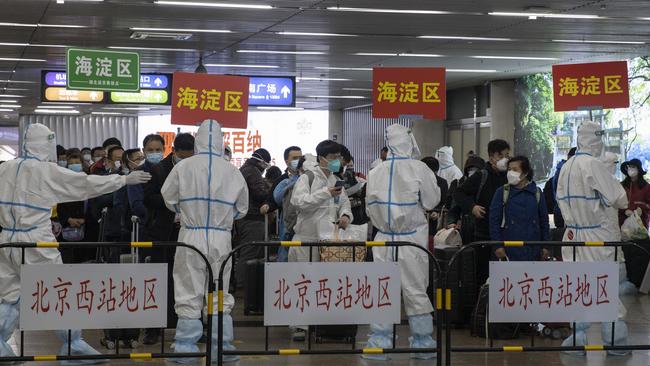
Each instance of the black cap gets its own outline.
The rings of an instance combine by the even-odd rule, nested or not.
[[[265,149],[263,148],[261,148],[254,151],[253,156],[263,160],[267,163],[270,163],[271,161],[271,156],[269,152]]]
[[[629,165],[637,168],[640,176],[644,176],[647,172],[643,169],[642,164],[640,160],[635,158],[625,162],[621,164],[621,172],[626,176],[628,176],[627,170]]]

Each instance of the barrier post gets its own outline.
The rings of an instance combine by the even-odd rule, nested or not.
[[[615,345],[615,337],[614,333],[616,321],[612,323],[612,337],[610,346],[602,345],[594,345],[576,346],[576,333],[575,322],[573,322],[573,345],[568,347],[559,346],[549,347],[535,347],[534,342],[534,335],[531,341],[531,346],[513,346],[493,347],[492,343],[489,347],[454,347],[452,343],[451,330],[451,322],[449,316],[445,316],[446,337],[445,342],[446,365],[451,366],[452,353],[485,353],[508,352],[553,352],[576,351],[619,351],[650,350],[650,344],[640,345]],[[475,242],[460,248],[460,250],[453,255],[448,264],[447,269],[444,274],[444,282],[443,284],[446,289],[446,295],[450,293],[449,286],[449,272],[462,253],[468,249],[490,245],[518,246],[518,247],[531,245],[536,246],[559,247],[572,247],[573,260],[575,261],[576,257],[576,252],[578,247],[615,247],[614,261],[618,263],[618,248],[626,246],[633,246],[639,248],[646,256],[650,257],[650,252],[644,248],[635,243],[629,242],[545,242],[541,241],[521,242],[499,242],[485,241],[483,242]],[[445,299],[450,306],[450,296]],[[489,314],[486,314],[489,323]],[[447,312],[451,309],[448,307]],[[616,294],[617,298],[620,296]]]
[[[307,349],[286,349],[270,350],[266,349],[262,351],[242,351],[238,350],[230,351],[222,350],[220,341],[217,362],[219,366],[223,365],[222,355],[247,355],[251,356],[272,355],[346,355],[377,354],[436,353],[438,366],[442,366],[442,329],[443,321],[441,313],[444,317],[445,312],[440,310],[443,301],[437,297],[434,306],[438,311],[436,318],[437,335],[436,348],[421,349],[409,348],[397,348],[395,344],[389,349],[357,349],[353,344],[353,349],[344,349],[312,350],[310,344]],[[338,243],[314,242],[284,241],[280,242],[253,242],[244,244],[233,249],[223,261],[219,270],[218,290],[220,294],[223,293],[225,283],[220,281],[227,264],[239,250],[248,246],[260,246],[268,247],[272,246],[303,247],[308,247],[310,252],[310,260],[313,248],[326,246],[337,247],[374,247],[381,246],[398,248],[403,247],[414,247],[425,252],[429,259],[429,274],[435,271],[435,282],[432,282],[432,290],[431,297],[442,291],[441,284],[441,274],[440,265],[429,250],[413,243],[407,242],[377,242],[373,241],[359,242],[342,242]],[[219,315],[218,339],[221,340],[223,336],[223,317]]]
[[[68,331],[68,351],[66,355],[43,355],[25,356],[24,330],[20,330],[20,356],[10,357],[0,357],[0,364],[16,362],[53,361],[78,361],[101,360],[122,360],[129,359],[136,360],[170,358],[200,358],[205,357],[208,365],[212,362],[211,337],[208,337],[206,351],[193,353],[139,353],[121,354],[75,355],[71,355],[71,340],[70,331]],[[215,288],[213,272],[207,257],[194,246],[179,242],[67,242],[63,243],[51,242],[28,243],[24,242],[0,244],[0,249],[17,248],[21,250],[22,256],[21,264],[25,266],[25,250],[29,248],[36,250],[47,248],[63,249],[68,248],[86,248],[90,247],[105,248],[115,247],[120,248],[165,247],[182,247],[193,251],[200,256],[206,266],[208,285],[208,293],[206,297],[211,299]],[[212,326],[212,317],[208,317],[208,327]],[[212,301],[208,305],[208,312],[212,312]]]

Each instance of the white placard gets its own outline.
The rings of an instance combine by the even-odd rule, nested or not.
[[[490,262],[489,321],[493,323],[567,322],[614,322],[618,316],[619,264],[615,262]]]
[[[399,266],[397,262],[327,263],[289,262],[291,263],[267,263],[265,270],[264,322],[266,326],[279,325],[318,325],[341,324],[368,324],[375,323],[392,324],[400,322],[401,291],[401,280]]]
[[[40,265],[22,265],[21,272],[20,330],[97,329],[156,328],[166,327],[167,317],[167,264],[44,264]]]

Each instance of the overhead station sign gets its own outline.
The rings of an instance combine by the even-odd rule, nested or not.
[[[423,118],[443,121],[446,117],[446,87],[445,68],[373,68],[373,74],[372,109],[374,118]]]
[[[255,76],[251,76],[249,83],[249,106],[264,106],[287,107],[295,107],[295,77],[277,77]]]
[[[579,64],[554,65],[552,68],[553,80],[554,108],[555,112],[585,109],[629,108],[629,89],[627,61],[618,61],[616,62],[606,62]]]
[[[94,103],[127,104],[171,105],[171,95],[172,74],[140,74],[140,84],[141,90],[138,92],[105,92],[97,90],[88,91],[72,90],[66,88],[67,80],[67,73],[64,71],[43,71],[41,80],[42,88],[42,101],[53,102],[87,102]]]
[[[140,65],[139,54],[136,52],[119,52],[115,51],[71,48],[66,53],[67,76],[68,75],[66,88],[76,90],[92,90],[136,92],[140,90]]]

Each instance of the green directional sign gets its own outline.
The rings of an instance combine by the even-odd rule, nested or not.
[[[67,88],[75,90],[91,90],[137,92],[140,90],[140,71],[139,54],[132,52],[122,52],[103,50],[69,48],[67,52],[66,62],[67,66]]]
[[[111,101],[114,103],[141,104],[167,104],[169,99],[168,92],[165,90],[142,90],[138,93],[122,92],[112,92],[110,95]]]

